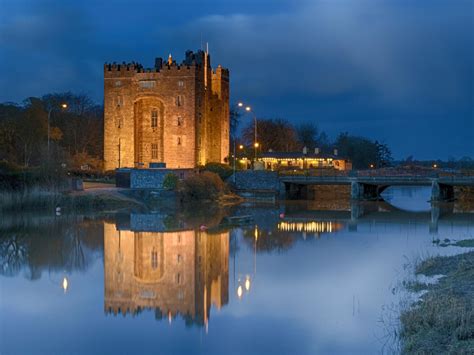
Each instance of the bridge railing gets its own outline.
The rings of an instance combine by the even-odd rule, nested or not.
[[[306,175],[279,175],[280,180],[290,182],[323,182],[327,183],[331,182],[340,183],[347,183],[354,181],[364,183],[369,183],[371,182],[379,184],[402,183],[407,183],[411,182],[416,183],[430,183],[433,181],[438,181],[439,183],[459,185],[464,184],[469,185],[474,184],[474,176],[467,176],[435,177],[423,175],[411,176],[328,176]]]

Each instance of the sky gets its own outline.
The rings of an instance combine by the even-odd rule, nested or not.
[[[88,94],[100,104],[103,99],[103,64],[107,62],[138,61],[146,67],[152,67],[156,56],[167,57],[170,52],[180,63],[187,49],[200,49],[202,44],[209,43],[212,66],[219,64],[230,69],[231,81],[231,104],[241,100],[251,105],[258,117],[287,119],[296,124],[306,121],[314,122],[333,139],[342,131],[383,141],[390,146],[396,160],[412,155],[418,159],[474,157],[474,54],[474,0],[153,0],[54,0],[0,0],[0,65],[3,69],[0,79],[0,102],[20,102],[27,97],[66,91]]]

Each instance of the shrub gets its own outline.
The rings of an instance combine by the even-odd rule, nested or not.
[[[204,171],[207,171],[212,172],[218,175],[223,180],[224,180],[231,176],[233,172],[233,169],[226,164],[218,163],[207,163],[204,167]]]
[[[220,197],[225,192],[225,185],[221,178],[215,173],[209,171],[205,171],[200,174],[188,177],[179,184],[179,192],[181,200],[188,201],[210,200],[214,200]]]
[[[165,177],[163,183],[163,188],[167,190],[175,190],[177,186],[178,182],[178,177],[173,173],[168,173]]]

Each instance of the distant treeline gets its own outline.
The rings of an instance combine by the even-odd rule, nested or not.
[[[32,97],[25,100],[20,104],[14,103],[6,103],[0,104],[0,162],[4,170],[7,166],[10,170],[19,170],[39,168],[48,168],[54,171],[80,169],[86,165],[92,169],[101,169],[101,164],[103,152],[103,107],[97,104],[87,95],[79,95],[68,92],[57,94],[48,94],[40,98]]]
[[[361,136],[352,135],[346,132],[340,133],[333,142],[331,141],[326,133],[320,129],[314,121],[306,121],[296,125],[285,119],[279,118],[275,119],[261,118],[257,118],[257,140],[259,144],[259,151],[269,151],[269,150],[286,152],[295,151],[302,151],[305,146],[308,152],[314,152],[314,148],[319,148],[321,152],[328,154],[333,154],[336,148],[339,156],[347,158],[351,160],[355,169],[365,169],[371,166],[376,167],[383,167],[390,166],[393,160],[390,148],[384,143]],[[237,133],[239,124],[242,120],[238,110],[234,109],[231,112],[231,135],[235,138],[237,145],[243,144],[246,148],[248,154],[252,154],[255,137],[254,121],[250,119],[243,129],[240,138]]]

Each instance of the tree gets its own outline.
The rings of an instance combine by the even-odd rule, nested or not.
[[[292,124],[283,119],[258,119],[257,124],[257,139],[261,150],[266,151],[270,150],[277,151],[292,151],[300,149],[296,131]],[[248,146],[253,146],[254,142],[254,122],[249,122],[243,131],[243,141]]]
[[[305,147],[312,151],[316,147],[317,149],[319,132],[317,125],[311,122],[304,122],[296,127],[296,131],[298,140],[301,146],[301,148]]]
[[[339,150],[340,155],[347,157],[352,160],[353,166],[358,169],[368,168],[372,164],[378,167],[388,166],[392,160],[391,152],[387,145],[379,143],[378,141],[372,141],[364,137],[350,135],[346,132],[339,135],[335,143],[335,145]]]

